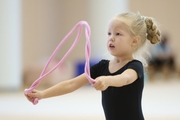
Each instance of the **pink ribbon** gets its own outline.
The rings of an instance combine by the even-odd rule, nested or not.
[[[86,60],[84,69],[86,77],[92,85],[93,84],[95,83],[95,79],[94,81],[90,76],[90,63],[89,65],[91,52],[90,39],[90,27],[86,21],[81,21],[79,22],[78,22],[64,38],[59,44],[54,51],[47,62],[39,78],[35,81],[34,82],[29,89],[25,89],[24,91],[26,95],[29,93],[31,93],[33,89],[35,89],[40,83],[44,77],[45,77],[54,71],[57,67],[61,65],[70,53],[73,50],[77,43],[79,39],[81,34],[82,34],[82,27],[84,24],[85,29],[86,43],[85,48],[85,52]],[[70,48],[60,61],[49,71],[46,74],[45,72],[48,66],[54,57],[57,53],[60,48],[67,39],[77,28],[79,28],[78,33],[74,42]],[[35,100],[33,102],[34,105],[38,103],[38,98],[35,98]]]

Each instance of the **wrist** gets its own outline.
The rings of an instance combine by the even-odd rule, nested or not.
[[[39,100],[40,99],[42,99],[46,98],[46,92],[45,91],[41,91],[40,96]]]

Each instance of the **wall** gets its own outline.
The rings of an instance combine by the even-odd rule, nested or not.
[[[35,63],[39,61],[46,61],[53,51],[58,44],[76,23],[82,20],[87,21],[91,27],[92,34],[91,39],[92,45],[92,58],[99,57],[103,57],[102,53],[105,54],[106,48],[106,44],[107,26],[109,21],[113,16],[119,12],[125,11],[127,7],[127,2],[124,0],[114,0],[114,2],[110,1],[110,0],[105,2],[102,0],[97,1],[95,0],[86,0],[88,1],[80,0],[73,1],[71,0],[33,0],[29,1],[25,0],[23,2],[23,68],[25,69]],[[85,58],[84,48],[85,44],[85,39],[84,34],[80,40],[75,49],[67,59],[67,61],[74,62],[80,59],[81,60]],[[56,58],[60,59],[69,48],[73,41],[77,32],[72,35],[72,36],[60,50]]]
[[[74,25],[83,18],[86,18],[85,14],[86,13],[80,10],[84,8],[82,8],[84,3],[79,1],[73,2],[74,1],[69,2],[61,0],[51,0],[53,1],[45,0],[33,0],[29,1],[23,1],[23,64],[24,68],[27,66],[39,61],[46,61],[47,59],[51,54],[59,43]],[[60,52],[63,56],[65,50],[66,52],[72,42],[71,38],[61,49]],[[56,55],[60,58],[60,54]],[[78,56],[81,54],[76,54],[74,55]],[[79,52],[81,52],[82,51],[75,49]],[[75,5],[77,7],[71,7]],[[79,6],[77,6],[76,5],[79,3]],[[77,16],[79,17],[74,17]]]
[[[21,76],[22,72],[21,65],[22,60],[21,53],[21,28],[21,0],[16,0],[10,1],[12,0],[1,0],[0,3],[0,17],[1,15],[0,22],[0,67],[0,90],[16,90],[20,88],[21,86]]]
[[[110,0],[105,1],[103,0],[42,0],[22,0],[23,18],[23,29],[22,27],[23,34],[22,39],[23,37],[23,71],[25,72],[24,79],[29,79],[33,80],[38,77],[30,78],[26,76],[33,76],[29,73],[39,73],[39,71],[43,67],[55,48],[64,37],[72,28],[78,21],[84,20],[88,22],[91,28],[92,33],[91,36],[91,42],[92,50],[91,59],[94,60],[110,56],[104,54],[108,53],[106,49],[106,39],[108,23],[111,18],[116,14],[123,11],[126,11],[127,5],[126,0],[114,0],[113,2]],[[83,61],[85,58],[85,38],[83,34],[81,38],[75,48],[66,60],[64,64],[67,72],[65,76],[68,76],[72,72],[72,69],[75,70],[75,64],[80,61]],[[57,54],[55,58],[55,63],[60,60],[69,48],[73,42],[75,38],[77,31],[76,31],[61,48]]]

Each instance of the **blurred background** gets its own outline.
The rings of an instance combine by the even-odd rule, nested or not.
[[[149,52],[150,56],[148,60],[149,64],[148,68],[145,74],[145,84],[142,103],[144,115],[146,120],[180,120],[180,53],[179,55],[180,47],[179,46],[180,42],[179,38],[180,26],[180,15],[178,11],[180,11],[180,0],[135,0],[77,0],[0,0],[0,58],[0,120],[27,120],[31,119],[56,120],[88,120],[92,119],[97,120],[105,120],[101,105],[101,93],[95,90],[90,86],[86,86],[78,90],[73,93],[58,97],[42,100],[36,107],[27,101],[23,94],[24,89],[29,87],[39,76],[46,62],[59,43],[77,22],[84,20],[88,22],[91,28],[91,64],[93,64],[101,59],[110,59],[111,57],[106,49],[106,37],[108,24],[112,17],[119,13],[130,11],[155,18],[163,35],[162,42],[152,47]],[[76,47],[63,64],[51,74],[45,78],[43,80],[37,89],[45,89],[61,81],[69,79],[78,75],[82,72],[85,59],[85,37],[83,34]],[[70,47],[74,40],[77,33],[77,30],[61,48],[47,69],[49,70],[58,63]]]

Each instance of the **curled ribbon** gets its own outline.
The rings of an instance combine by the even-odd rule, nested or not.
[[[29,89],[25,89],[24,92],[27,96],[27,94],[32,92],[32,90],[36,88],[40,83],[44,77],[45,77],[54,71],[58,66],[62,64],[67,57],[74,48],[76,45],[79,39],[81,34],[82,34],[82,27],[84,24],[85,29],[86,43],[85,48],[85,52],[86,60],[84,69],[86,77],[91,84],[94,84],[95,82],[95,80],[90,77],[90,63],[89,65],[91,52],[90,38],[91,30],[90,32],[90,27],[86,21],[81,21],[79,22],[78,22],[64,38],[59,44],[54,51],[50,57],[41,73],[39,78],[36,80],[34,82]],[[51,61],[57,53],[60,48],[67,39],[77,28],[79,28],[78,33],[75,40],[68,51],[67,52],[59,62],[50,70],[46,73],[45,72],[47,68]],[[34,98],[36,99],[33,101],[33,103],[35,106],[38,102],[38,98]]]

